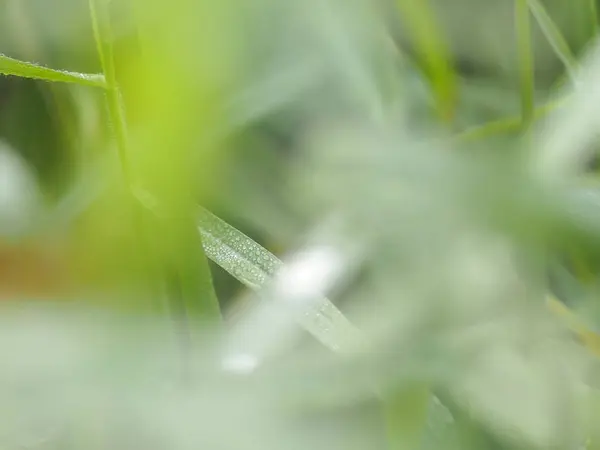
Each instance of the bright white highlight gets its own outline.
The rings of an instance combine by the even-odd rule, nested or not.
[[[342,274],[344,266],[344,258],[335,248],[327,246],[318,246],[297,253],[284,266],[276,278],[275,283],[275,290],[277,297],[300,306],[303,302],[318,298],[324,294],[339,278]]]
[[[259,365],[259,361],[257,357],[251,354],[247,353],[238,353],[226,356],[222,361],[222,368],[228,372],[242,375],[246,375],[250,374],[256,370]]]

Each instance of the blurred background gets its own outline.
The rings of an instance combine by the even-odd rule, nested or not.
[[[1,448],[416,449],[563,449],[600,448],[597,428],[600,327],[600,194],[597,177],[597,137],[600,124],[600,53],[596,0],[171,0],[3,0],[0,4],[0,422]],[[99,86],[60,82],[35,70],[40,66],[81,74],[102,74]],[[35,63],[15,70],[14,60]]]

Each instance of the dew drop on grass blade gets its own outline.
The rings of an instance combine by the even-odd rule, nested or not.
[[[282,261],[248,237],[205,209],[199,208],[199,227],[206,255],[217,264],[245,285],[255,290],[263,289],[268,283],[284,266]],[[353,350],[360,339],[360,333],[328,299],[321,297],[317,301],[308,303],[304,309],[298,308],[297,321],[318,340],[331,349],[338,351]]]

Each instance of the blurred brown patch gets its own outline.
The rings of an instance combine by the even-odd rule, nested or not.
[[[59,245],[45,243],[30,243],[13,245],[0,242],[0,300],[34,299],[46,299],[51,298],[62,299],[67,297],[72,285],[67,255],[63,248]]]

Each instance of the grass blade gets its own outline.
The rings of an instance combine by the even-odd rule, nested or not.
[[[549,295],[546,301],[547,307],[551,313],[555,315],[578,339],[591,353],[597,357],[600,357],[600,335],[590,329],[588,325],[562,302],[554,297]]]
[[[589,4],[589,12],[591,19],[592,23],[592,27],[593,37],[597,36],[599,31],[600,31],[600,26],[598,18],[598,12],[597,7],[596,0],[588,0]]]
[[[191,340],[198,332],[195,325],[200,321],[213,325],[221,322],[221,313],[219,304],[212,281],[212,277],[206,256],[202,239],[197,231],[193,218],[181,224],[168,223],[165,232],[171,234],[167,240],[169,253],[166,258],[172,265],[168,270],[169,303],[174,317],[179,320]]]
[[[106,79],[106,102],[113,127],[123,175],[130,192],[136,220],[135,225],[139,248],[144,252],[147,259],[158,275],[164,275],[172,314],[185,331],[184,339],[189,340],[195,332],[192,322],[199,320],[212,320],[217,323],[221,319],[219,306],[207,261],[202,249],[200,238],[195,228],[195,219],[189,210],[175,211],[181,203],[172,198],[168,201],[161,200],[161,204],[169,205],[176,204],[166,212],[167,219],[163,223],[155,217],[150,217],[137,210],[139,197],[139,193],[130,162],[131,150],[128,140],[125,111],[119,86],[117,82],[114,53],[114,37],[109,17],[108,2],[104,0],[88,0],[98,54]],[[157,248],[153,241],[157,236],[166,236],[165,247]]]
[[[106,4],[100,4],[104,0],[89,0],[89,7],[97,50],[100,61],[106,82],[106,102],[109,114],[114,130],[121,166],[128,183],[131,187],[132,180],[130,171],[129,154],[127,139],[127,129],[124,109],[119,89],[117,83],[114,56],[112,30],[108,15],[108,8]]]
[[[417,384],[387,396],[384,402],[384,411],[387,428],[388,450],[417,450],[422,448],[422,444],[427,428],[427,421],[432,400],[432,396],[430,390],[425,386]]]
[[[397,0],[396,3],[401,14],[405,26],[410,32],[411,37],[424,66],[437,102],[438,114],[444,122],[451,122],[455,111],[457,95],[457,78],[451,63],[451,57],[444,38],[436,21],[434,13],[426,0]]]
[[[89,74],[52,69],[34,63],[21,61],[7,56],[0,53],[0,74],[41,80],[51,82],[60,82],[76,84],[86,86],[106,88],[106,80],[102,74]]]
[[[254,290],[258,290],[265,286],[283,265],[282,261],[247,236],[201,207],[199,213],[199,229],[201,234],[205,252],[208,257],[242,283]],[[310,310],[298,317],[299,323],[310,333],[322,343],[329,348],[336,351],[354,350],[360,338],[359,332],[328,299],[322,298],[317,305],[310,305]]]
[[[542,3],[538,0],[528,0],[529,7],[532,13],[535,17],[547,40],[560,60],[564,65],[571,79],[574,79],[577,67],[577,61],[562,33],[550,16]]]
[[[515,116],[513,117],[507,117],[485,123],[481,125],[469,128],[455,135],[454,139],[460,141],[475,141],[518,131],[522,124],[522,116]],[[562,107],[567,102],[568,96],[557,100],[551,101],[539,107],[534,110],[533,119],[536,120],[543,118],[558,108]]]
[[[528,0],[515,0],[515,25],[519,73],[521,100],[521,125],[525,129],[530,125],[534,117],[534,65],[532,44],[531,39],[530,15],[528,4]]]

